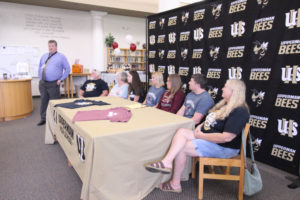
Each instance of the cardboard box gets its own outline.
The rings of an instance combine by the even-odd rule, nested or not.
[[[83,65],[75,64],[73,65],[72,66],[72,73],[83,73]]]

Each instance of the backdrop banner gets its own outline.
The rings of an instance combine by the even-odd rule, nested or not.
[[[243,79],[247,86],[247,102],[250,107],[251,114],[250,119],[252,137],[252,143],[257,160],[298,175],[299,167],[300,136],[298,134],[300,119],[299,111],[300,89],[300,0],[283,1],[267,0],[216,0],[214,1],[204,1],[147,17],[148,67],[148,77],[150,78],[152,72],[159,71],[163,73],[165,81],[170,74],[178,73],[181,77],[183,82],[183,91],[188,92],[188,82],[191,76],[198,73],[205,74],[208,80],[208,91],[216,102],[220,101],[224,83],[229,79]]]

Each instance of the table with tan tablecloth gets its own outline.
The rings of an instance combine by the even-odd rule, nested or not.
[[[144,169],[144,163],[162,158],[168,150],[173,136],[179,128],[183,128],[194,129],[194,124],[193,120],[150,107],[131,109],[132,115],[131,119],[127,122],[109,122],[108,120],[86,121],[72,123],[72,119],[77,111],[90,110],[101,110],[134,104],[134,102],[115,97],[89,98],[95,100],[100,100],[111,105],[97,106],[92,106],[75,109],[70,109],[59,107],[54,107],[55,104],[70,102],[76,99],[51,100],[47,110],[47,115],[45,135],[45,144],[52,144],[57,140],[83,183],[81,195],[81,199],[88,200],[136,200],[141,199],[148,195],[160,182],[168,180],[171,175],[163,175],[159,173],[151,173]],[[185,170],[184,176],[188,177],[188,172]]]

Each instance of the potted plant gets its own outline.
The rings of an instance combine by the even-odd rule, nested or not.
[[[110,34],[112,33],[109,33],[107,37],[106,35],[105,42],[105,43],[107,47],[111,47],[113,43],[115,38]]]

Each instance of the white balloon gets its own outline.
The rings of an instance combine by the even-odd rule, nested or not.
[[[133,39],[132,35],[129,34],[125,36],[126,41],[129,43],[133,40]]]
[[[114,54],[115,56],[119,56],[121,52],[122,51],[118,48],[114,49]]]

